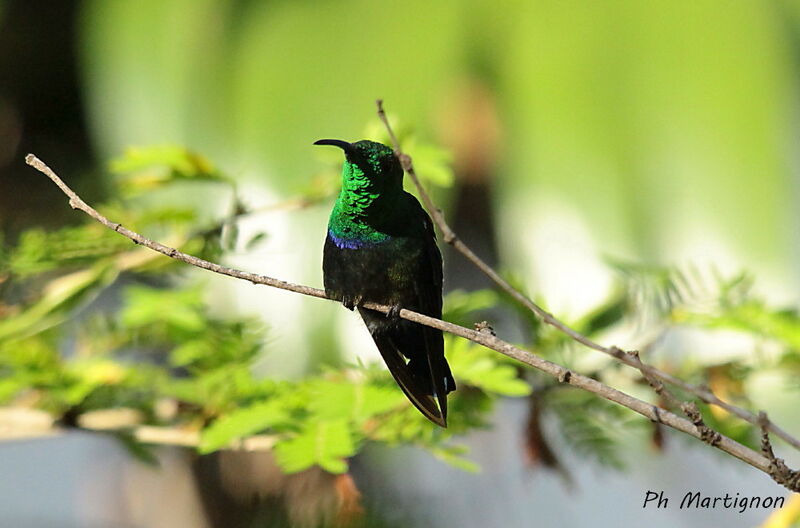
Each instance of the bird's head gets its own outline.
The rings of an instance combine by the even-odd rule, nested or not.
[[[346,159],[343,172],[344,183],[359,183],[380,193],[385,191],[402,189],[403,170],[399,160],[391,148],[383,144],[368,140],[362,140],[351,143],[345,141],[333,139],[323,139],[315,142],[314,145],[329,145],[339,147],[344,151]]]

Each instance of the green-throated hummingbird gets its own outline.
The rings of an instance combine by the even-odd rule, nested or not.
[[[342,175],[342,188],[331,213],[324,249],[323,270],[325,291],[329,297],[341,301],[348,309],[357,308],[392,375],[412,403],[432,422],[446,428],[447,394],[457,388],[444,355],[443,337],[441,331],[400,318],[397,314],[402,307],[439,319],[442,313],[442,258],[437,246],[432,222],[415,197],[403,190],[403,169],[392,149],[380,143],[364,140],[351,143],[342,140],[322,139],[314,144],[335,146],[344,150],[345,158]],[[392,306],[389,316],[358,306],[363,302],[372,302]]]

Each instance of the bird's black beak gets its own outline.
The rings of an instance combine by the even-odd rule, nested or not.
[[[344,150],[345,154],[348,155],[353,152],[354,149],[353,144],[342,140],[332,139],[320,139],[322,140],[315,141],[313,145],[329,145],[338,147]]]

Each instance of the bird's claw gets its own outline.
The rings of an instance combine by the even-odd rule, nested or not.
[[[400,317],[400,313],[403,308],[398,304],[399,305],[394,305],[390,307],[389,311],[387,312],[386,317],[392,319],[396,319]]]

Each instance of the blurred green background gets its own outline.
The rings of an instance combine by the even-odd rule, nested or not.
[[[595,253],[668,264],[693,259],[736,261],[731,265],[765,272],[764,282],[773,288],[796,289],[797,218],[792,207],[797,195],[795,168],[798,3],[643,2],[449,1],[434,2],[260,2],[205,0],[120,2],[82,2],[47,14],[9,1],[4,20],[2,116],[7,140],[3,162],[3,195],[9,197],[20,182],[19,153],[45,142],[29,113],[61,129],[81,127],[87,142],[67,158],[105,161],[132,145],[174,143],[202,152],[228,172],[288,196],[306,186],[321,162],[309,143],[320,136],[359,138],[374,115],[373,99],[383,97],[392,112],[424,138],[450,147],[461,171],[488,180],[501,251],[511,267],[525,273],[540,258],[535,245],[522,242],[550,207],[569,217],[590,236]],[[26,212],[5,207],[1,221],[8,226]]]
[[[568,318],[578,318],[608,296],[615,280],[607,260],[753,273],[758,289],[773,302],[796,307],[800,282],[800,151],[800,1],[728,2],[720,0],[650,1],[442,0],[438,1],[166,0],[60,2],[46,7],[22,0],[0,2],[0,227],[6,240],[13,241],[25,228],[81,222],[49,183],[23,165],[24,154],[32,151],[50,164],[89,201],[108,197],[108,162],[132,146],[175,143],[201,153],[237,180],[243,200],[254,207],[280,204],[306,192],[337,159],[310,145],[323,136],[356,140],[375,129],[375,98],[384,98],[390,115],[424,144],[440,144],[450,152],[455,178],[453,187],[431,185],[462,237],[499,268],[512,271],[548,308]],[[352,336],[360,323],[334,306],[189,271],[189,276],[207,286],[206,299],[216,312],[258,316],[271,324],[271,348],[290,352],[270,355],[258,364],[261,371],[290,377],[314,370],[320,361],[370,356],[368,335]],[[241,222],[242,232],[266,231],[268,241],[252,252],[240,248],[226,260],[232,265],[310,285],[321,285],[321,250],[329,202],[297,210],[277,211]],[[201,199],[210,216],[220,215],[230,197],[213,188],[203,195],[160,194],[151,200],[177,204]],[[486,282],[448,252],[446,287],[486,287]]]

